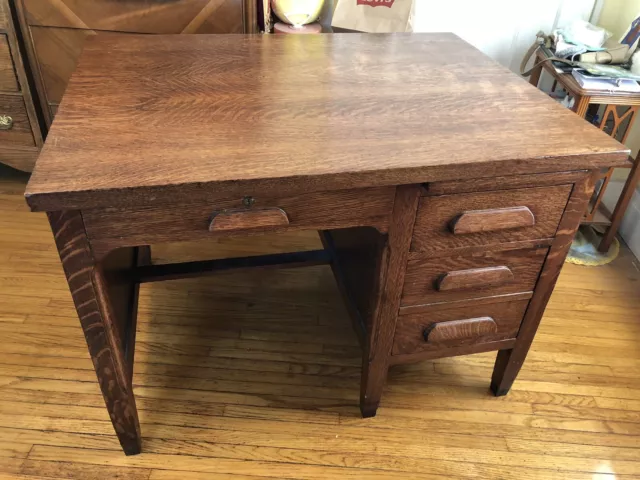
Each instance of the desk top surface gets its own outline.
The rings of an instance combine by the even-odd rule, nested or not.
[[[621,165],[629,152],[616,142],[453,34],[326,34],[276,36],[266,35],[97,36],[87,42],[27,188],[26,197],[33,210],[51,210],[157,201],[162,196],[176,199],[270,191],[305,191],[420,182],[434,180]]]

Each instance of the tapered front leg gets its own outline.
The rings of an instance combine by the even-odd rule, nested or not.
[[[132,314],[131,309],[135,304],[137,292],[134,285],[125,285],[125,289],[132,293],[125,307],[121,308],[113,306],[110,300],[110,291],[113,287],[103,269],[95,260],[92,254],[80,212],[75,211],[47,213],[68,283],[108,411],[124,452],[129,456],[141,452],[141,440],[138,416],[132,389],[131,375],[132,367],[127,364],[123,339],[124,331],[131,327],[130,318],[117,318],[118,315]]]
[[[557,233],[546,259],[533,296],[528,307],[518,334],[514,348],[498,352],[491,382],[491,389],[496,396],[506,395],[513,384],[524,362],[558,277],[574,236],[579,226],[594,188],[594,180],[596,172],[575,184],[559,225]]]
[[[386,259],[388,257],[385,279],[379,292],[371,326],[367,334],[362,370],[360,402],[360,407],[363,418],[375,416],[386,381],[387,374],[390,363],[395,330],[413,230],[419,199],[420,185],[410,185],[397,188],[389,231]]]
[[[389,366],[388,359],[386,358],[375,359],[370,361],[365,354],[363,362],[361,382],[360,401],[360,410],[363,418],[368,418],[376,415],[385,384]]]

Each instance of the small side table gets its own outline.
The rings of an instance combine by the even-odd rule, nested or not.
[[[533,71],[529,82],[537,88],[543,68],[554,78],[552,93],[559,87],[576,99],[572,110],[585,119],[589,112],[598,109],[601,104],[606,106],[598,127],[624,144],[636,118],[640,104],[640,93],[605,92],[583,89],[571,74],[557,72],[551,62],[545,62]],[[604,194],[614,170],[613,167],[604,171],[600,177],[603,181],[600,189],[595,192],[582,223],[608,226],[598,247],[599,251],[606,252],[609,248],[619,228],[626,210],[640,178],[640,153],[633,162],[631,170],[613,213],[609,212],[602,202]],[[535,61],[538,62],[546,58],[543,53],[538,50]]]

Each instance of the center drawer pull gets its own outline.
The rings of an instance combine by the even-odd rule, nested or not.
[[[451,321],[436,323],[427,328],[423,332],[424,342],[435,343],[479,337],[484,335],[497,333],[497,323],[490,317],[479,317],[468,319]]]
[[[268,227],[285,226],[289,225],[289,219],[285,211],[277,207],[269,207],[265,208],[235,209],[224,210],[214,213],[209,225],[209,232],[223,231],[238,230],[263,227]]]
[[[480,210],[475,210],[464,212],[457,217],[450,223],[449,227],[453,234],[466,234],[491,231],[512,229],[526,227],[531,227],[535,225],[535,217],[529,208],[525,206],[514,207]]]
[[[472,288],[478,288],[493,287],[505,284],[513,281],[514,277],[513,273],[508,266],[497,266],[491,267],[470,269],[447,272],[438,279],[436,283],[436,289],[439,291],[450,291],[467,289]]]

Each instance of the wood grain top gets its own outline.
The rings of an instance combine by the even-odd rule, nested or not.
[[[270,192],[298,192],[367,186],[617,165],[625,164],[629,150],[452,34],[330,34],[310,36],[254,36],[232,35],[198,36],[96,36],[88,40],[26,191],[27,200],[34,211],[175,201]]]

